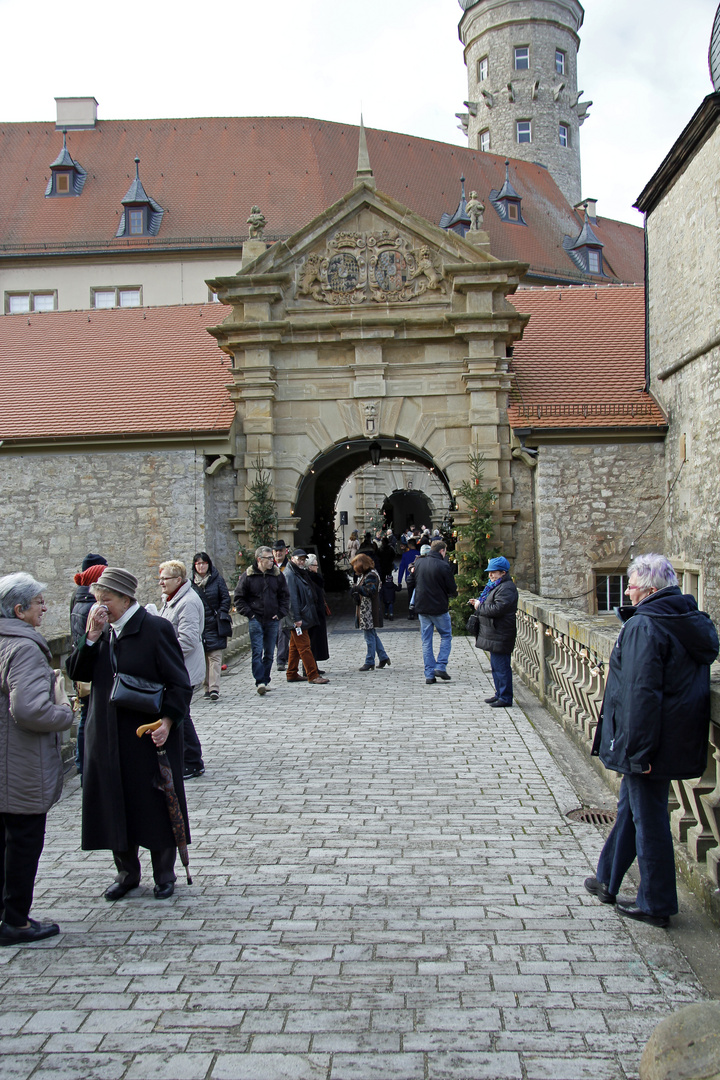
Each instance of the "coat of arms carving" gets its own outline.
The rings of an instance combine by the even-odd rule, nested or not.
[[[298,268],[296,296],[330,304],[361,304],[374,301],[379,303],[411,301],[429,292],[446,293],[447,287],[443,267],[427,245],[414,246],[393,227],[376,232],[366,233],[339,231],[329,241],[324,252],[310,253]]]

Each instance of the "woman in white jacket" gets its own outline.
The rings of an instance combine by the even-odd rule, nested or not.
[[[62,672],[52,670],[50,650],[39,629],[46,607],[42,593],[46,587],[27,573],[14,573],[0,578],[0,898],[4,918],[0,926],[0,945],[14,945],[40,940],[60,933],[58,924],[37,922],[29,917],[38,865],[44,842],[47,810],[60,798],[62,790],[61,732],[71,728],[72,713],[64,687]]]
[[[161,563],[159,580],[165,600],[158,614],[172,623],[175,630],[183,655],[189,678],[194,690],[201,685],[205,676],[206,663],[202,638],[205,621],[204,605],[188,578],[185,564],[179,560],[171,560]],[[185,779],[197,778],[205,773],[201,746],[189,710],[183,724],[184,743],[183,772]]]

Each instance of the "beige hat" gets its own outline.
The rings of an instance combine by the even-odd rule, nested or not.
[[[106,567],[96,583],[97,587],[103,587],[129,597],[135,601],[135,594],[138,584],[138,579],[128,571],[122,568],[110,567]]]

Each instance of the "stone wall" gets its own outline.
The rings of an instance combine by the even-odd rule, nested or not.
[[[222,551],[223,569],[232,569],[232,532],[224,516],[233,480],[229,469],[211,478],[204,474],[206,458],[190,449],[50,453],[3,454],[0,475],[0,503],[3,508],[3,528],[0,540],[0,572],[26,570],[48,585],[46,592],[49,609],[42,627],[48,637],[68,632],[68,604],[74,587],[73,576],[87,551],[102,553],[111,564],[127,567],[140,578],[138,597],[143,603],[160,599],[157,578],[157,566],[164,558],[177,557],[189,562],[196,551],[206,546],[206,509],[214,505],[215,519],[210,523],[215,547]]]
[[[700,602],[716,621],[720,620],[720,540],[717,527],[718,507],[717,450],[720,440],[720,347],[707,348],[720,335],[720,281],[717,270],[720,253],[720,179],[717,168],[720,145],[720,127],[715,130],[647,219],[649,266],[649,309],[651,388],[669,416],[666,483],[673,486],[667,508],[667,553],[678,560],[697,565],[701,572]],[[672,374],[659,378],[671,367],[697,351],[701,354]]]
[[[637,539],[660,509],[664,496],[664,448],[662,443],[633,443],[623,444],[541,445],[535,475],[535,522],[540,594],[550,597],[578,597],[573,603],[584,610],[592,610],[592,567],[600,564],[606,569],[624,568],[628,561],[627,553],[632,541]],[[648,532],[641,538],[634,554],[664,547],[664,520],[661,512]]]

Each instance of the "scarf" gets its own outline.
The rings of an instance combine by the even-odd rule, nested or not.
[[[489,581],[487,585],[484,588],[478,600],[479,604],[483,604],[493,589],[497,587],[504,579],[500,578],[493,581]]]
[[[210,572],[209,572],[203,576],[199,575],[195,570],[193,576],[194,583],[197,587],[204,588],[208,581],[210,576]]]

